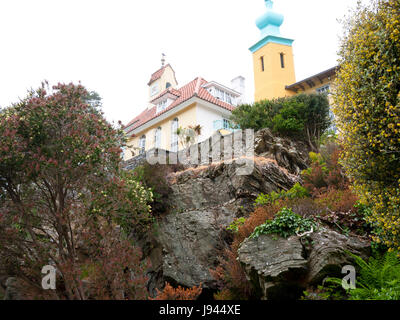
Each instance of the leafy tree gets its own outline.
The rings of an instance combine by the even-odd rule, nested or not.
[[[144,272],[146,265],[141,262],[141,254],[124,235],[133,230],[145,230],[151,220],[148,203],[152,197],[151,192],[145,188],[129,173],[122,171],[120,154],[123,143],[123,131],[108,124],[101,113],[86,102],[88,93],[82,85],[60,84],[50,89],[44,84],[38,90],[30,92],[27,98],[0,112],[0,264],[6,268],[7,274],[15,276],[23,282],[32,298],[74,299],[103,298],[139,299],[147,297]],[[41,289],[42,267],[49,264],[57,268],[57,289],[46,291]]]
[[[334,98],[335,104],[333,111],[337,119],[337,126],[342,135],[344,149],[342,162],[349,176],[353,179],[357,191],[362,197],[363,202],[372,206],[371,222],[384,231],[380,238],[375,240],[382,241],[393,249],[400,249],[400,239],[399,235],[400,221],[400,2],[396,0],[375,0],[371,6],[359,5],[352,16],[345,21],[345,31],[340,50],[340,69],[337,76]]]
[[[329,112],[329,103],[326,95],[320,94],[300,94],[295,96],[257,102],[252,105],[247,104],[237,107],[232,113],[231,120],[243,129],[250,128],[257,130],[265,128],[269,128],[275,133],[284,136],[293,137],[301,139],[308,143],[313,150],[318,150],[322,134],[331,126],[331,120]]]

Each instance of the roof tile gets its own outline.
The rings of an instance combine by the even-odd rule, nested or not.
[[[198,77],[179,89],[168,89],[159,95],[156,99],[160,97],[170,90],[177,98],[170,106],[161,112],[156,113],[157,107],[155,106],[142,112],[141,114],[128,123],[125,127],[126,128],[133,125],[130,129],[128,133],[137,128],[143,125],[153,119],[158,117],[193,97],[196,96],[201,99],[214,104],[227,110],[233,111],[235,107],[216,98],[208,92],[209,91],[202,86],[208,83],[204,78]]]

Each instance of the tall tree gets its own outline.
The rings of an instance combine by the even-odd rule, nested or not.
[[[370,221],[375,224],[380,233],[376,240],[384,242],[392,248],[400,249],[400,102],[400,0],[376,0],[369,6],[359,5],[353,14],[345,20],[345,33],[341,43],[340,53],[340,70],[337,77],[334,98],[335,103],[334,110],[337,120],[337,127],[341,132],[344,144],[343,164],[348,174],[354,181],[356,188],[365,201],[374,209]]]
[[[145,188],[128,173],[121,170],[121,146],[124,142],[122,130],[116,129],[108,123],[100,112],[87,103],[88,93],[82,85],[60,84],[51,89],[44,85],[36,91],[32,91],[27,98],[0,113],[0,264],[6,268],[7,274],[17,276],[32,297],[68,299],[105,298],[145,298],[147,294],[140,251],[127,240],[122,231],[145,229],[150,219],[150,209],[147,203],[151,200],[151,192]],[[58,270],[57,287],[55,291],[43,291],[41,285],[42,267],[51,264]]]

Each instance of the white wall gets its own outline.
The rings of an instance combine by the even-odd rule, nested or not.
[[[198,103],[196,112],[197,118],[197,122],[202,128],[202,134],[198,137],[198,142],[201,142],[209,138],[214,132],[213,122],[216,120],[221,120],[224,118],[229,119],[229,112],[223,112],[223,110],[219,111],[220,107],[209,108],[208,106]]]

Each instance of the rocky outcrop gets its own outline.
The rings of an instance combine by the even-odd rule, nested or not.
[[[262,235],[255,239],[245,239],[238,251],[239,258],[248,278],[258,290],[263,299],[295,299],[300,297],[304,289],[309,285],[321,283],[325,277],[341,276],[342,266],[353,263],[353,259],[347,252],[363,257],[368,255],[370,248],[370,243],[353,236],[345,236],[329,229],[321,228],[322,229],[311,234],[308,241],[302,241],[301,237],[295,236],[285,239],[271,235]]]
[[[201,284],[205,292],[216,289],[216,283],[209,270],[217,266],[221,250],[229,244],[226,228],[236,218],[244,216],[254,210],[254,200],[261,192],[266,194],[283,189],[287,190],[300,180],[299,173],[307,167],[309,149],[304,144],[273,136],[267,128],[256,133],[254,145],[255,150],[254,167],[248,175],[238,175],[238,171],[244,164],[240,158],[229,161],[185,166],[185,170],[168,175],[168,183],[171,191],[167,203],[170,212],[158,219],[156,233],[152,238],[140,239],[141,245],[146,256],[151,259],[152,268],[149,272],[149,288],[152,295],[168,281],[172,284],[190,287]],[[268,236],[245,240],[239,251],[240,261],[249,279],[264,299],[297,299],[308,284],[320,283],[326,275],[340,275],[341,266],[351,261],[345,252],[346,250],[362,256],[368,249],[369,244],[354,237],[347,237],[325,228],[309,236],[309,241],[305,242],[297,236],[285,239]],[[223,154],[224,140],[210,138],[208,142],[212,148],[212,142],[219,144],[218,149]],[[226,136],[222,139],[235,139]]]
[[[259,295],[271,299],[278,299],[282,297],[289,298],[294,298],[300,293],[298,288],[301,288],[301,279],[307,274],[307,261],[304,257],[304,249],[301,243],[297,237],[292,237],[288,239],[276,238],[273,236],[262,235],[256,239],[247,239],[241,246],[238,252],[240,261],[248,278],[259,293]]]
[[[254,145],[255,147],[255,152],[258,156],[276,160],[277,164],[282,167],[287,169],[291,173],[296,174],[300,174],[302,170],[306,169],[307,167],[309,148],[305,143],[274,136],[269,129],[262,129],[256,133]]]
[[[149,287],[154,289],[165,281],[190,287],[202,283],[204,289],[216,289],[215,281],[208,270],[217,265],[219,256],[224,246],[226,234],[226,228],[236,218],[242,216],[252,210],[255,197],[260,193],[267,193],[281,189],[287,189],[297,182],[298,178],[277,165],[274,160],[264,159],[256,159],[252,174],[243,176],[237,175],[237,170],[242,164],[235,160],[230,163],[220,163],[202,167],[188,169],[171,175],[169,181],[172,192],[169,198],[171,212],[159,220],[156,235],[151,244],[149,254],[152,260],[153,268],[150,273],[151,279]]]

